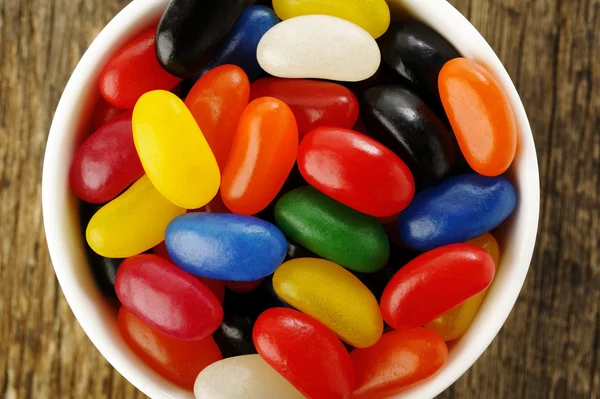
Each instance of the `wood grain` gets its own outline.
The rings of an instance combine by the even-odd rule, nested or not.
[[[537,248],[525,287],[504,329],[475,366],[440,397],[449,398],[600,398],[600,181],[600,42],[600,0],[450,0],[482,32],[505,64],[520,93],[531,120],[539,158],[542,189],[542,211]],[[103,26],[128,2],[123,0],[0,0],[0,397],[8,399],[25,398],[132,398],[144,397],[107,364],[77,324],[56,282],[46,248],[41,213],[41,170],[47,132],[62,89],[83,52]]]

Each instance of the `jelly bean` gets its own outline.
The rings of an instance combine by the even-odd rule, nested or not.
[[[221,0],[217,1],[195,0],[171,0],[168,5],[159,23],[156,34],[156,55],[160,64],[171,74],[184,78],[191,77],[200,72],[207,62],[211,52],[226,36],[242,13],[248,2],[247,0]]]
[[[97,105],[96,105],[92,119],[92,129],[97,130],[105,124],[111,121],[112,119],[126,111],[126,109],[116,107],[107,102],[102,96]]]
[[[224,282],[225,286],[231,290],[237,293],[249,293],[253,291],[262,283],[263,279],[253,281],[245,282],[228,281]]]
[[[220,193],[216,193],[218,194],[207,204],[203,207],[204,212],[215,213],[230,213],[229,209],[224,204],[221,196]]]
[[[86,241],[85,246],[86,257],[93,277],[98,287],[102,293],[111,298],[117,298],[114,286],[116,274],[119,266],[123,260],[122,258],[109,258],[101,256],[94,252]],[[84,232],[91,217],[103,206],[99,205],[94,205],[83,202],[80,208],[80,217],[81,227]]]
[[[76,152],[71,165],[69,177],[71,188],[78,197],[87,202],[96,204],[105,203],[113,199],[145,173],[136,151],[132,135],[131,120],[131,115],[124,117],[119,117],[115,120],[103,126],[85,140]]]
[[[390,25],[390,9],[384,0],[365,0],[361,1],[349,0],[335,0],[331,1],[313,0],[273,0],[273,7],[278,16],[284,20],[299,16],[317,14],[328,15],[344,19],[357,25],[365,30],[376,39],[384,34]]]
[[[467,241],[493,229],[502,223],[514,210],[517,202],[515,189],[509,181],[503,177],[487,177],[474,174],[467,174],[450,178],[438,186],[431,187],[417,194],[411,203],[400,215],[398,224],[400,236],[404,243],[413,248],[420,250],[426,250],[449,244]]]
[[[216,280],[200,277],[195,277],[199,280],[208,288],[209,288],[221,303],[223,303],[225,296],[225,286],[222,281]],[[171,258],[169,254],[164,241],[163,241],[152,249],[152,253],[161,257],[169,261],[174,263]]]
[[[121,195],[101,208],[91,219],[86,230],[86,238],[89,245],[95,252],[102,256],[114,258],[124,258],[139,254],[153,247],[164,240],[165,229],[170,221],[179,215],[184,214],[185,210],[174,205],[164,198],[154,187],[146,175],[144,175]]]
[[[374,273],[364,273],[352,272],[372,293],[379,302],[385,288],[391,279],[401,267],[416,257],[418,254],[399,247],[395,245],[390,245],[390,257],[388,262],[384,268]]]
[[[277,98],[286,103],[292,111],[296,117],[300,139],[309,131],[320,126],[331,126],[347,128],[351,128],[356,122],[359,112],[358,102],[354,94],[344,86],[330,82],[311,80],[304,80],[273,78],[263,78],[251,84],[251,99],[267,96]]]
[[[174,94],[164,91],[153,91],[143,95],[137,103],[133,113],[133,133],[135,145],[147,175],[158,191],[174,204],[187,209],[198,208],[207,204],[217,193],[220,182],[220,173],[216,160],[194,118],[183,102]]]
[[[429,251],[419,256],[400,269],[390,281],[384,291],[381,301],[381,311],[384,319],[393,329],[407,329],[421,326],[430,322],[436,318],[481,292],[491,284],[495,272],[494,261],[486,251],[479,247],[468,244],[453,244]]]
[[[384,63],[397,71],[399,75],[416,87],[425,90],[429,98],[439,104],[438,75],[444,64],[450,60],[461,56],[459,52],[445,39],[433,29],[419,23],[403,22],[396,22],[391,24],[388,30],[378,41]]]
[[[240,398],[247,399],[301,399],[305,398],[291,384],[271,367],[258,355],[246,355],[222,360],[213,364],[205,369],[198,375],[194,388],[195,399],[236,399]]]
[[[395,215],[407,206],[413,197],[415,190],[413,176],[405,163],[386,147],[369,137],[348,129],[328,127],[321,127],[309,132],[302,141],[298,151],[298,163],[300,172],[308,183],[330,197],[353,209],[372,216],[381,217]]]
[[[354,383],[354,379],[351,360],[346,350],[337,337],[322,324],[308,316],[291,309],[276,308],[265,311],[257,320],[254,328],[253,335],[256,348],[263,359],[280,374],[284,377],[306,397],[312,399],[321,399],[350,398]]]
[[[318,256],[311,251],[305,248],[291,240],[288,240],[288,249],[287,254],[285,260],[289,260],[299,258],[318,258]]]
[[[224,357],[229,357],[257,353],[252,338],[252,330],[255,322],[259,315],[266,310],[274,307],[289,306],[274,294],[272,283],[272,278],[267,281],[262,282],[257,289],[250,293],[240,294],[228,291],[226,295],[226,299],[223,305],[224,309],[224,319],[218,330],[214,333],[214,337],[222,352]]]
[[[275,209],[275,216],[277,224],[287,236],[311,251],[323,257],[350,269],[361,272],[374,272],[382,268],[388,260],[389,254],[389,242],[383,228],[375,218],[356,211],[328,197],[311,187],[302,187],[291,191],[279,200]]]
[[[455,162],[454,140],[451,133],[431,109],[417,96],[407,89],[399,85],[374,87],[366,91],[363,96],[364,106],[362,116],[371,136],[392,150],[408,164],[420,186],[425,186],[438,183],[448,175]]]
[[[254,217],[232,214],[202,213],[188,213],[177,218],[170,223],[166,231],[166,243],[169,253],[176,264],[192,274],[213,279],[231,281],[254,281],[273,273],[283,260],[287,250],[287,242],[283,234],[274,225]]]
[[[407,388],[430,377],[445,364],[448,356],[448,348],[442,339],[434,332],[421,328],[399,331],[392,331],[384,334],[376,344],[368,348],[355,350],[350,355],[353,363],[356,381],[353,398],[360,399],[387,397]]]
[[[217,329],[223,318],[223,308],[213,293],[195,277],[185,272],[172,263],[157,255],[151,254],[142,254],[124,260],[117,273],[115,287],[120,302],[130,311],[155,330],[172,338],[184,340],[199,340],[207,337]]]
[[[337,264],[323,259],[307,258],[301,258],[286,262],[276,270],[273,279],[273,286],[277,294],[285,301],[297,309],[313,317],[331,329],[346,342],[356,347],[367,347],[376,343],[383,331],[383,323],[376,298],[354,275]]]
[[[487,176],[498,176],[506,171],[514,159],[517,145],[517,130],[515,118],[509,101],[500,84],[488,70],[474,61],[463,58],[457,58],[445,64],[439,75],[439,89],[442,102],[456,136],[460,148],[468,163],[477,173]]]
[[[287,105],[281,101],[274,98],[264,97],[251,102],[243,113],[239,123],[228,161],[224,171],[220,192],[226,207],[235,213],[250,215],[260,212],[273,200],[282,187],[294,165],[296,159],[298,144],[298,132],[296,123],[293,113]]]
[[[436,332],[446,341],[451,341],[458,338],[464,334],[469,327],[484,299],[486,290],[425,325],[426,328]],[[467,243],[481,247],[487,251],[491,256],[497,269],[499,262],[500,253],[498,243],[491,234],[487,233],[483,235],[467,242]]]
[[[167,379],[180,386],[187,389],[192,389],[197,375],[209,365],[222,359],[220,352],[212,337],[209,336],[201,340],[189,341],[178,340],[161,334],[144,323],[132,313],[122,306],[119,311],[118,318],[118,327],[121,335],[130,348],[147,364],[158,373]]]
[[[227,161],[236,132],[237,126],[241,116],[249,101],[250,84],[246,75],[239,67],[232,65],[223,65],[210,71],[197,81],[186,98],[185,103],[194,117],[209,145],[215,157],[221,171],[223,171]]]
[[[99,77],[99,88],[102,95],[113,106],[121,108],[133,108],[136,102],[144,93],[154,90],[170,90],[182,80],[166,72],[158,63],[155,53],[155,38],[156,28],[147,30],[138,36],[117,53],[105,66]]]
[[[256,52],[259,41],[265,33],[279,22],[279,19],[273,10],[267,7],[258,5],[252,5],[246,8],[227,36],[216,49],[211,58],[208,64],[201,73],[201,75],[214,68],[220,65],[231,64],[241,67],[252,82],[265,73],[258,64]]]
[[[350,22],[335,17],[324,15],[309,15],[292,18],[278,24],[266,33],[260,41],[257,51],[257,57],[260,65],[265,71],[274,76],[289,78],[319,78],[340,81],[358,81],[366,79],[373,75],[377,70],[381,61],[381,56],[377,44],[368,32]]]

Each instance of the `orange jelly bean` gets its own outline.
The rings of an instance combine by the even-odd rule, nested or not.
[[[196,341],[183,341],[171,338],[158,333],[125,308],[121,307],[118,316],[118,328],[123,338],[130,348],[149,366],[164,377],[176,384],[189,390],[193,389],[194,382],[198,374],[209,365],[222,359],[221,353],[212,336]]]
[[[421,328],[415,328],[406,330],[398,330],[385,333],[376,344],[367,348],[357,349],[349,353],[354,367],[355,383],[353,399],[372,399],[383,398],[403,390],[430,377],[447,361],[448,349],[442,338],[434,332]]]
[[[231,65],[222,65],[211,70],[201,77],[192,88],[186,98],[185,102],[205,137],[215,157],[221,171],[223,171],[227,161],[236,132],[237,126],[241,116],[249,101],[250,91],[250,83],[247,76],[243,70],[237,66]]]
[[[238,214],[252,215],[261,211],[273,200],[282,187],[293,167],[296,159],[298,147],[298,130],[295,118],[290,108],[280,100],[269,97],[262,97],[251,102],[245,110],[241,117],[228,161],[223,173],[220,192],[224,203],[229,210]]]
[[[438,79],[439,91],[444,108],[454,131],[461,150],[465,158],[474,171],[485,176],[498,176],[506,171],[514,159],[517,145],[517,131],[515,118],[507,97],[500,84],[492,74],[480,64],[464,58],[456,58],[446,63],[440,72]]]

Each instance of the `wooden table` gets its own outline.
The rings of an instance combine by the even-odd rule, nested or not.
[[[445,398],[600,398],[600,194],[600,41],[600,0],[451,0],[484,35],[503,61],[518,88],[530,118],[536,142],[541,175],[542,201],[538,244],[528,278],[518,302],[501,333],[475,366],[440,397]],[[144,397],[109,366],[78,326],[55,279],[46,247],[41,214],[41,185],[42,161],[49,124],[66,81],[85,49],[109,19],[127,4],[127,0],[0,0],[0,398],[131,398]]]

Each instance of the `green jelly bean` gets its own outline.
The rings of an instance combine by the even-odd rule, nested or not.
[[[311,187],[301,187],[291,191],[280,199],[276,204],[275,213],[276,222],[279,227],[286,235],[306,248],[323,257],[349,269],[360,272],[370,273],[378,271],[385,266],[389,257],[389,241],[383,228],[376,218],[358,212],[330,198]]]

